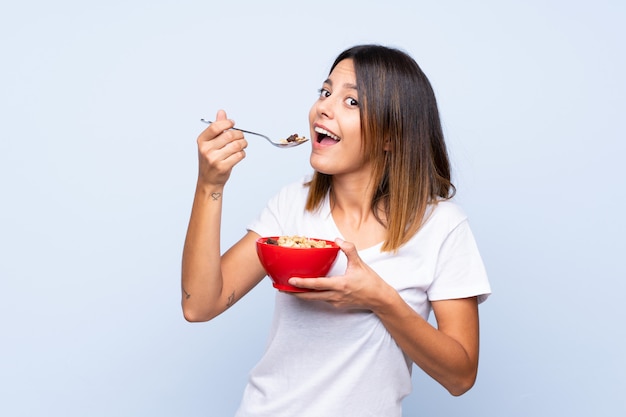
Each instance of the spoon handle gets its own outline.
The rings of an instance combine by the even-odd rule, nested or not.
[[[265,138],[269,140],[266,136],[259,133],[254,132],[238,128],[235,127],[231,128],[231,129],[240,131],[246,133],[256,135]],[[201,118],[203,119],[199,119],[203,122],[209,124],[213,123],[214,122]]]

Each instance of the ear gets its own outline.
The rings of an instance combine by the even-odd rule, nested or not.
[[[386,139],[384,143],[384,145],[383,150],[387,152],[391,151],[391,141],[390,139]]]

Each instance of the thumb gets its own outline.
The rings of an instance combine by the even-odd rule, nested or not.
[[[218,121],[222,120],[226,120],[227,118],[226,112],[223,110],[221,109],[217,111],[216,119],[214,120]]]
[[[336,238],[335,242],[346,256],[349,263],[354,262],[360,260],[358,253],[355,246],[352,242],[347,242],[339,238]]]

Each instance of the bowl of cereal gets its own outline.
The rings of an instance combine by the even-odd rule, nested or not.
[[[314,278],[326,276],[337,258],[339,247],[332,241],[321,239],[316,239],[299,236],[274,236],[258,238],[256,242],[257,253],[260,261],[271,280],[274,287],[282,291],[297,292],[306,292],[311,290],[292,286],[287,282],[291,277]]]

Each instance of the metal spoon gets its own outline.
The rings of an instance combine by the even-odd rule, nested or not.
[[[270,143],[275,146],[281,148],[288,148],[298,146],[308,141],[310,139],[303,137],[298,136],[300,135],[295,134],[285,139],[279,140],[273,140],[266,136],[261,134],[246,130],[232,127],[232,129],[240,131],[246,133],[259,136],[265,139]],[[210,124],[213,122],[204,119],[201,119],[202,122]]]

